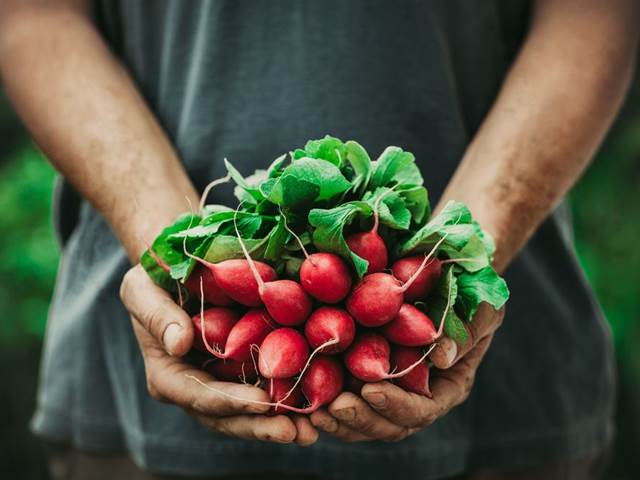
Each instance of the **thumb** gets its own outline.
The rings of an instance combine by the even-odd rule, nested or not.
[[[153,283],[141,266],[137,265],[128,271],[124,277],[121,285],[120,294],[122,301],[135,320],[157,340],[170,355],[182,356],[189,351],[193,343],[194,331],[191,319],[184,310],[175,303],[168,293]]]

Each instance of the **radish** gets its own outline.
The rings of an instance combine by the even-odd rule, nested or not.
[[[302,405],[304,398],[300,387],[294,388],[295,381],[293,378],[279,379],[273,379],[268,380],[268,391],[271,401],[278,405],[273,408],[272,413],[277,414],[285,413],[286,409],[282,406],[298,408]],[[292,393],[288,392],[293,389]]]
[[[334,354],[339,353],[347,349],[352,342],[355,336],[355,323],[353,319],[345,310],[339,308],[326,306],[321,307],[314,311],[308,319],[305,325],[304,332],[305,336],[311,347],[315,349],[335,339],[336,343],[322,348],[321,353],[328,354]]]
[[[237,312],[231,309],[222,307],[215,307],[204,310],[201,314],[195,315],[192,319],[196,334],[194,337],[194,346],[202,351],[208,351],[202,336],[206,337],[207,343],[214,349],[220,350],[225,344],[232,328],[237,323],[240,316]]]
[[[259,298],[264,304],[267,310],[276,322],[282,325],[289,326],[294,326],[303,323],[308,316],[312,307],[311,300],[299,283],[292,280],[276,280],[275,278],[265,280],[262,276],[257,267],[262,262],[254,262],[242,240],[237,227],[236,217],[234,215],[234,226],[238,240],[250,270],[253,274],[255,286],[257,284],[257,291]]]
[[[350,272],[345,262],[337,255],[330,253],[316,253],[309,255],[305,252],[306,258],[302,264],[300,270],[300,280],[303,287],[311,296],[324,303],[331,304],[337,303],[343,300],[348,294],[351,288],[352,280]]]
[[[432,345],[430,349],[417,360],[413,364],[409,365],[399,372],[389,373],[390,367],[390,346],[387,340],[382,336],[376,333],[372,333],[368,332],[360,335],[345,354],[344,360],[347,368],[352,375],[365,382],[375,382],[387,379],[393,379],[401,377],[410,372],[426,359],[436,345]]]
[[[232,299],[222,290],[216,281],[211,269],[198,265],[185,281],[184,284],[188,291],[199,298],[200,294],[199,283],[200,285],[200,278],[202,278],[204,286],[204,300],[208,303],[218,306],[227,306],[233,303]]]
[[[342,367],[339,362],[330,357],[320,356],[312,361],[302,380],[302,390],[309,403],[308,407],[300,408],[289,406],[285,400],[291,396],[291,389],[280,402],[268,402],[248,400],[221,390],[206,383],[194,375],[186,374],[185,377],[194,381],[203,387],[222,396],[235,400],[260,405],[265,405],[303,414],[310,414],[322,406],[331,402],[342,392],[344,383],[344,375]]]
[[[257,372],[255,366],[252,362],[239,362],[232,360],[213,359],[206,362],[203,368],[218,380],[225,381],[246,383],[253,384],[257,379]]]
[[[391,358],[391,362],[395,369],[400,370],[404,370],[418,362],[407,374],[394,380],[396,384],[405,390],[426,396],[432,399],[432,394],[429,387],[429,367],[426,361],[422,357],[422,353],[420,349],[416,348],[398,346],[393,348]]]
[[[441,275],[442,269],[442,262],[436,258],[432,258],[415,280],[411,286],[405,292],[404,297],[406,302],[412,302],[424,300],[438,281]],[[424,257],[420,255],[419,255],[399,259],[393,264],[392,269],[393,275],[402,282],[407,282],[415,272],[419,269]]]
[[[322,252],[319,253],[309,254],[299,236],[289,228],[285,214],[280,210],[280,213],[284,220],[285,229],[296,239],[305,257],[299,271],[300,282],[307,293],[316,299],[322,302],[331,304],[340,302],[345,298],[351,289],[352,281],[351,275],[348,267],[341,257],[335,254]]]
[[[362,280],[353,290],[347,299],[346,305],[349,312],[360,324],[366,327],[378,327],[390,322],[398,313],[404,301],[404,294],[422,272],[429,260],[447,236],[443,236],[423,259],[421,265],[404,284],[393,276],[385,273],[375,273],[365,275]]]
[[[424,313],[409,303],[405,303],[401,307],[397,315],[388,323],[382,326],[381,333],[391,342],[402,346],[413,347],[429,345],[435,341],[437,336],[437,331],[435,326],[431,319]]]
[[[277,378],[275,379],[289,378],[298,374],[302,371],[309,356],[309,350],[308,345],[303,335],[294,329],[285,327],[276,329],[267,335],[262,342],[259,348],[258,366],[261,375],[268,379]]]
[[[272,319],[264,309],[254,309],[249,311],[234,324],[229,333],[226,339],[224,351],[222,352],[210,345],[206,336],[202,333],[206,331],[204,319],[204,312],[201,312],[201,338],[207,350],[216,357],[223,359],[230,359],[239,362],[246,362],[252,360],[251,350],[253,345],[258,345],[262,343],[265,338],[275,327]]]
[[[362,258],[368,261],[367,273],[381,272],[387,267],[388,259],[388,251],[382,237],[378,234],[379,222],[379,214],[378,210],[380,201],[384,198],[384,196],[392,190],[388,190],[376,200],[374,207],[374,223],[372,229],[367,232],[359,232],[351,235],[346,238],[346,242],[350,250]]]
[[[298,413],[310,413],[331,402],[342,392],[344,383],[344,376],[343,369],[340,363],[333,358],[325,356],[317,356],[311,363],[302,380],[302,390],[310,405]]]

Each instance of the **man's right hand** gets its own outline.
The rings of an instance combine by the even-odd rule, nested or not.
[[[255,401],[270,402],[267,393],[259,388],[248,385],[217,381],[209,375],[185,362],[182,358],[192,347],[194,331],[191,319],[173,300],[169,294],[154,284],[139,264],[128,271],[123,280],[120,291],[121,299],[131,315],[133,327],[144,359],[148,390],[153,399],[178,405],[210,429],[239,438],[284,443],[295,442],[300,445],[311,445],[317,440],[318,434],[307,417],[300,415],[289,417],[284,415],[272,416],[265,415],[271,407],[250,402]],[[248,401],[237,401],[202,386],[186,375],[194,376],[210,387]]]

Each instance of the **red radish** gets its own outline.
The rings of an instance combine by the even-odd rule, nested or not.
[[[355,336],[355,323],[353,319],[345,310],[338,308],[325,306],[319,308],[313,312],[306,322],[304,332],[310,346],[314,349],[333,340],[338,342],[322,348],[321,353],[326,354],[332,354],[339,353],[347,349],[352,342]]]
[[[367,232],[359,232],[351,235],[346,238],[346,242],[350,250],[362,258],[368,261],[367,273],[381,272],[387,267],[388,259],[388,251],[382,237],[378,234],[379,222],[379,205],[385,195],[389,193],[393,190],[389,190],[379,196],[374,205],[374,223],[372,229]]]
[[[287,378],[285,379],[272,379],[268,380],[268,391],[271,401],[279,405],[273,408],[272,413],[277,414],[285,413],[286,409],[281,405],[297,408],[303,404],[304,398],[300,387],[294,387],[295,379],[293,378]],[[289,393],[291,389],[293,393]]]
[[[276,280],[275,279],[264,280],[257,268],[261,262],[254,262],[244,244],[238,230],[237,225],[236,218],[234,215],[234,223],[236,234],[247,263],[254,277],[254,282],[257,286],[257,292],[261,301],[263,302],[267,310],[276,322],[282,325],[289,326],[294,326],[303,323],[308,316],[312,307],[311,300],[299,283],[292,280]]]
[[[248,383],[253,384],[257,379],[257,372],[253,363],[251,362],[239,362],[232,360],[214,359],[216,360],[210,360],[202,367],[218,380],[234,382]]]
[[[440,260],[436,258],[432,258],[427,264],[424,269],[418,276],[413,283],[405,292],[404,297],[406,302],[423,301],[437,283],[441,275],[442,269],[442,264]],[[408,281],[409,279],[420,267],[424,258],[421,254],[409,257],[401,258],[394,263],[392,268],[393,275],[403,283]]]
[[[279,379],[292,377],[298,374],[302,371],[309,356],[309,350],[308,345],[303,335],[296,330],[291,328],[278,328],[267,335],[260,346],[258,362],[259,370],[262,376],[268,379],[274,378]]]
[[[381,328],[383,335],[391,342],[396,344],[410,347],[425,346],[431,344],[436,340],[437,334],[436,327],[430,318],[424,313],[411,304],[405,303],[401,307],[397,315],[388,323]]]
[[[331,357],[323,356],[317,356],[311,363],[302,380],[302,391],[310,404],[303,413],[310,413],[331,402],[342,392],[344,383],[344,376],[343,369],[340,363]]]
[[[398,372],[389,373],[390,367],[390,346],[387,340],[377,333],[364,333],[358,337],[346,353],[344,358],[345,364],[350,373],[357,378],[365,382],[375,382],[387,379],[392,379],[401,377],[407,374],[423,362],[436,345],[435,344],[415,362]]]
[[[201,265],[197,265],[194,270],[189,276],[184,283],[185,286],[188,291],[199,298],[200,294],[200,277],[203,281],[204,295],[205,302],[218,306],[227,306],[233,303],[232,299],[223,291],[217,283],[211,270]]]
[[[223,261],[216,264],[207,261],[188,252],[186,246],[187,236],[183,237],[183,251],[186,256],[197,261],[202,265],[210,270],[215,281],[222,291],[232,299],[245,306],[254,307],[262,304],[261,297],[259,293],[259,282],[271,281],[277,279],[277,274],[273,268],[262,262],[249,262],[239,259],[232,259]],[[224,177],[211,183],[205,191],[201,200],[201,210],[204,206],[203,203],[211,187],[215,186],[216,182],[226,181]],[[240,242],[244,250],[244,245]]]
[[[309,254],[299,236],[289,228],[285,214],[280,210],[286,230],[296,239],[305,257],[299,271],[300,281],[305,291],[318,300],[322,302],[331,304],[340,302],[346,297],[350,290],[352,281],[349,269],[345,262],[337,255],[324,252]]]
[[[422,353],[420,349],[416,348],[398,346],[393,348],[391,358],[391,362],[395,369],[400,370],[406,369],[417,362],[420,362],[405,375],[394,380],[396,384],[405,390],[426,396],[431,398],[432,396],[429,385],[429,367],[426,361],[422,360]]]
[[[344,376],[342,367],[339,362],[331,357],[319,356],[312,361],[306,373],[302,379],[302,390],[310,405],[304,408],[289,406],[285,400],[291,396],[291,388],[279,403],[248,400],[219,389],[207,384],[195,376],[189,374],[185,376],[208,390],[231,399],[261,405],[267,405],[302,414],[308,414],[333,401],[342,392],[344,383]]]
[[[350,290],[352,282],[351,274],[345,262],[339,256],[329,253],[315,253],[307,256],[300,269],[300,280],[303,287],[311,296],[324,303],[331,304],[337,303],[341,301],[346,297]]]
[[[240,318],[231,329],[226,340],[223,353],[210,345],[207,339],[202,333],[207,328],[204,325],[204,315],[202,311],[201,316],[201,338],[207,350],[215,356],[222,359],[230,359],[239,362],[247,362],[252,360],[251,351],[253,345],[260,345],[268,334],[275,328],[272,319],[264,309],[253,309]]]
[[[428,255],[424,256],[421,266],[414,273],[404,284],[390,274],[382,273],[376,273],[365,275],[362,280],[353,290],[347,299],[346,305],[349,312],[359,323],[366,327],[379,327],[391,321],[398,313],[404,301],[404,293],[414,282],[425,267],[429,260],[446,237],[445,236],[436,244]]]
[[[209,345],[216,350],[220,350],[224,347],[230,332],[235,324],[237,323],[240,316],[237,312],[231,309],[222,307],[215,307],[204,310],[201,314],[194,315],[192,319],[196,333],[194,337],[194,347],[206,352],[207,348],[203,340],[203,324],[204,326],[204,335]]]

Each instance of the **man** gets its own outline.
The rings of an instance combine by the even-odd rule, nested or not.
[[[563,196],[591,159],[619,107],[631,77],[637,40],[638,4],[632,0],[560,0],[472,2],[456,1],[328,1],[322,2],[178,1],[3,0],[0,4],[0,68],[6,90],[39,145],[66,179],[57,204],[57,222],[65,244],[47,335],[39,401],[32,427],[39,436],[67,447],[65,457],[72,478],[152,478],[156,474],[221,476],[314,475],[324,478],[443,478],[461,474],[466,478],[594,478],[612,434],[611,417],[614,391],[610,342],[602,317],[576,263]],[[209,180],[223,175],[225,155],[246,174],[282,152],[326,133],[360,142],[374,155],[392,143],[415,153],[433,201],[462,200],[497,241],[496,268],[506,273],[513,294],[501,329],[502,314],[482,308],[470,326],[472,340],[463,346],[444,340],[431,359],[441,369],[433,381],[433,400],[404,392],[388,383],[365,385],[361,397],[347,393],[310,417],[265,416],[265,407],[228,400],[185,378],[187,371],[225,391],[251,399],[266,399],[264,392],[252,387],[217,382],[180,359],[191,347],[193,332],[189,318],[136,264],[147,243],[191,203]],[[217,191],[217,203],[232,203],[229,192]]]

